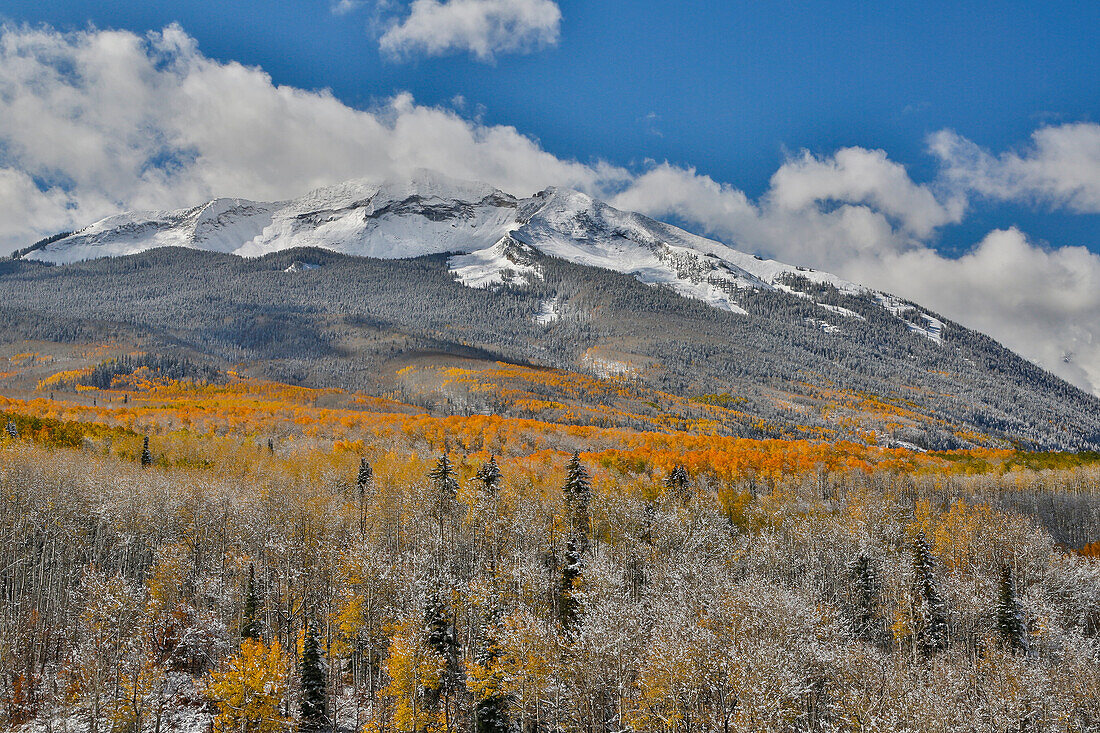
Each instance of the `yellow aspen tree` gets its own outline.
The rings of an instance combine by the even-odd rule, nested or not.
[[[427,645],[420,630],[411,622],[407,622],[398,629],[391,642],[384,668],[390,681],[384,692],[394,700],[394,723],[396,730],[406,733],[433,733],[446,729],[446,722],[440,709],[432,709],[429,693],[440,690],[446,662],[443,656]]]
[[[288,662],[277,640],[268,645],[259,640],[245,638],[242,642],[240,652],[226,661],[220,670],[212,673],[205,692],[219,710],[214,722],[215,733],[273,733],[287,728],[289,721],[280,711],[288,689]]]

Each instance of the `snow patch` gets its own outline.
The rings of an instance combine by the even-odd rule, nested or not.
[[[853,318],[863,322],[867,320],[860,314],[845,308],[829,304],[817,303],[818,306],[826,310],[849,318]]]
[[[534,317],[535,322],[541,325],[548,325],[561,319],[562,314],[560,310],[561,300],[560,296],[541,301],[538,313]]]
[[[322,266],[314,264],[296,260],[283,271],[286,273],[295,273],[318,269]]]
[[[843,333],[842,329],[826,321],[812,318],[806,318],[804,322],[820,327],[825,333]]]
[[[528,285],[541,278],[541,273],[528,252],[506,237],[490,247],[467,254],[453,256],[448,261],[448,267],[457,280],[468,287],[479,288],[490,288],[508,284],[521,286]]]

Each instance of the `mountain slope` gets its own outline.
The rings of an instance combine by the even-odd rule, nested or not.
[[[573,262],[630,274],[646,284],[665,286],[682,295],[734,313],[745,313],[738,300],[741,290],[788,288],[783,280],[796,276],[852,293],[874,293],[835,276],[759,258],[638,214],[619,211],[584,194],[554,187],[522,200],[483,184],[454,180],[426,170],[410,181],[378,185],[356,180],[315,191],[290,202],[260,203],[237,199],[217,199],[190,209],[171,212],[136,212],[108,218],[25,255],[26,259],[62,264],[174,246],[254,257],[296,247],[319,247],[351,255],[393,259],[459,252],[449,263],[461,282],[476,287],[501,284],[515,275],[529,280],[539,274],[524,263],[532,250]],[[912,328],[932,336],[942,324],[917,316]],[[902,309],[886,295],[875,293],[890,310]]]
[[[978,445],[1076,449],[1100,447],[1100,402],[981,336],[915,305],[827,274],[758,258],[637,214],[622,212],[574,191],[553,188],[522,200],[488,187],[425,174],[408,183],[377,185],[354,181],[278,204],[221,199],[185,211],[133,213],[107,219],[0,266],[0,339],[81,340],[90,328],[123,330],[151,350],[178,349],[251,373],[294,383],[354,388],[449,412],[491,412],[577,424],[591,423],[650,429],[698,429],[745,436],[839,438],[932,448]],[[569,372],[589,373],[619,385],[604,394],[579,394]],[[498,360],[530,370],[500,376]],[[566,371],[550,379],[536,371],[546,367]]]

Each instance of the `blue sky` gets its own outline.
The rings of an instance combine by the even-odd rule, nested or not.
[[[629,3],[561,0],[562,21],[559,44],[535,53],[502,55],[489,65],[462,53],[398,62],[383,57],[369,27],[377,14],[367,2],[353,12],[337,15],[329,2],[244,2],[240,0],[193,0],[186,2],[7,0],[0,14],[13,22],[49,23],[59,29],[124,28],[143,33],[178,21],[209,57],[263,67],[277,83],[309,89],[328,88],[350,105],[362,106],[406,89],[424,104],[446,104],[459,94],[491,124],[509,124],[539,139],[551,153],[579,159],[604,158],[624,163],[647,158],[690,164],[753,195],[762,192],[786,149],[830,150],[849,145],[886,149],[921,178],[934,172],[923,141],[929,133],[947,127],[986,147],[1001,149],[1021,143],[1041,123],[1095,119],[1100,98],[1100,2],[716,2],[635,0]]]
[[[417,165],[484,180],[522,195],[550,184],[569,185],[759,253],[825,269],[909,297],[984,331],[1081,386],[1100,391],[1100,117],[1100,2],[1070,2],[577,2],[573,0],[319,0],[315,2],[8,0],[0,9],[5,45],[0,45],[0,252],[123,209],[180,207],[220,194],[274,199],[353,176],[400,176]]]

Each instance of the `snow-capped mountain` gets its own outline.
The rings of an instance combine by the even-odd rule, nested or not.
[[[456,180],[425,170],[406,182],[377,184],[358,180],[320,189],[294,200],[270,203],[221,198],[186,210],[132,212],[106,218],[80,231],[25,254],[25,258],[58,264],[133,254],[155,248],[173,246],[253,257],[297,247],[317,247],[347,254],[388,260],[454,252],[448,264],[459,281],[474,288],[529,281],[541,275],[531,255],[538,253],[631,275],[646,284],[667,287],[679,294],[734,313],[743,313],[738,294],[747,289],[778,289],[808,297],[785,284],[794,276],[831,286],[842,292],[869,295],[917,332],[938,341],[945,325],[932,315],[912,311],[911,305],[832,275],[761,258],[636,213],[624,212],[574,190],[551,187],[529,198],[518,198],[485,184]]]

